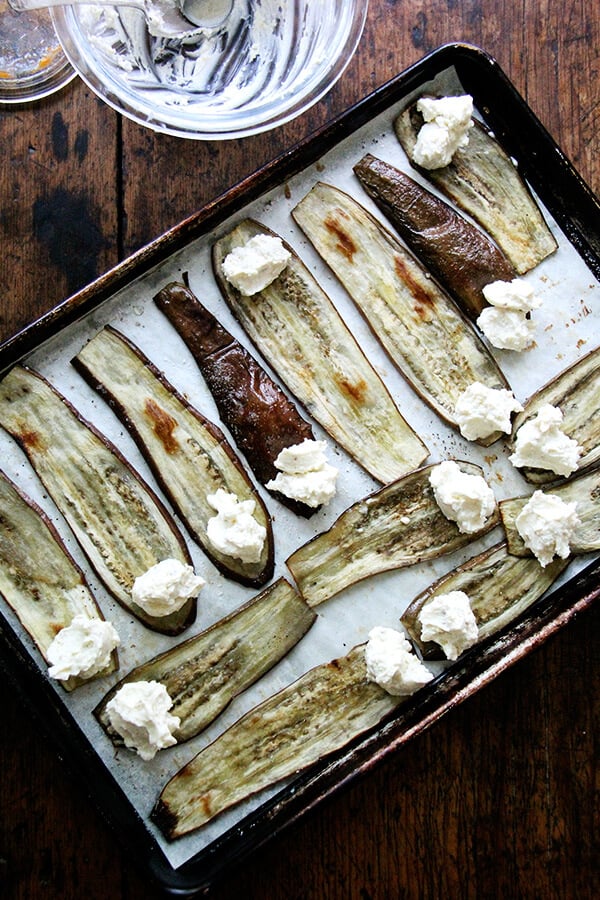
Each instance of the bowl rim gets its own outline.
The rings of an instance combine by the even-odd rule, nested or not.
[[[93,92],[116,111],[131,120],[156,132],[196,140],[228,140],[259,134],[276,128],[300,116],[325,96],[342,75],[355,53],[364,30],[369,0],[351,0],[354,8],[343,40],[337,42],[337,51],[328,57],[327,68],[316,70],[297,95],[283,94],[281,103],[276,107],[265,104],[263,114],[258,116],[256,107],[244,114],[238,112],[233,122],[217,115],[212,111],[202,115],[182,117],[178,120],[176,111],[166,116],[149,100],[136,104],[136,93],[127,87],[126,72],[121,79],[109,72],[89,44],[84,48],[79,46],[73,32],[73,26],[78,24],[77,10],[68,6],[55,7],[51,11],[52,20],[66,57],[75,71]],[[109,76],[104,83],[102,73]]]

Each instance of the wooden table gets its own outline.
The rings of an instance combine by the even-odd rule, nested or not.
[[[333,91],[305,116],[271,133],[238,141],[201,143],[159,135],[119,117],[79,80],[42,103],[0,110],[0,338],[4,338],[191,213],[207,201],[440,44],[460,39],[481,46],[494,56],[592,188],[600,192],[600,7],[580,0],[465,0],[461,3],[438,0],[371,0],[367,25],[358,53]],[[600,610],[595,607],[344,794],[328,802],[229,875],[214,897],[254,900],[395,900],[399,898],[578,898],[599,897],[597,736],[600,732],[600,671],[597,639]],[[1,797],[0,894],[6,898],[61,900],[156,897],[88,801],[81,797],[42,726],[5,688],[0,746]]]

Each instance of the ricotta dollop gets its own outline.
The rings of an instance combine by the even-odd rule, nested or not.
[[[449,165],[456,151],[468,144],[468,133],[472,125],[473,101],[470,95],[436,98],[420,98],[417,103],[417,109],[423,115],[424,123],[419,131],[412,155],[413,161],[425,169],[432,170]]]
[[[111,623],[99,618],[91,618],[82,614],[77,614],[70,624],[60,630],[47,649],[47,658],[50,664],[49,671],[50,677],[62,681],[73,677],[90,678],[99,673],[109,665],[112,652],[120,643],[119,635]]]
[[[266,485],[267,489],[277,491],[292,499],[302,502],[313,508],[326,504],[335,496],[338,470],[327,462],[326,453],[327,445],[325,441],[317,441],[306,439],[300,443],[283,449],[275,461],[275,466],[279,471],[275,479],[270,480]]]
[[[206,582],[201,576],[196,575],[192,566],[184,564],[176,559],[169,558],[161,561],[136,578],[132,588],[132,599],[138,606],[150,615],[160,617],[166,616],[181,609],[190,598],[197,595]]]
[[[433,641],[439,645],[448,659],[456,660],[461,653],[476,642],[478,635],[478,626],[467,594],[462,591],[452,591],[434,597],[423,606],[419,613],[418,617],[421,627],[421,638],[424,642]]]
[[[469,440],[485,439],[496,432],[511,433],[511,413],[524,409],[510,390],[490,388],[479,382],[472,382],[458,398],[455,409],[455,417],[462,435]]]
[[[444,515],[456,523],[461,533],[473,533],[479,531],[495,510],[495,496],[482,475],[464,473],[455,461],[447,460],[437,465],[432,469],[429,480],[437,503]]]
[[[208,503],[216,510],[217,515],[210,518],[207,524],[207,538],[214,549],[223,554],[239,559],[244,563],[256,563],[260,561],[267,533],[266,528],[254,518],[256,503],[251,499],[240,501],[236,495],[219,488],[215,493],[207,496]]]
[[[162,683],[155,681],[141,681],[125,683],[105,707],[111,727],[122,737],[126,747],[136,751],[140,757],[146,761],[152,760],[158,751],[177,743],[173,733],[180,726],[180,718],[169,713],[173,703],[168,691]]]
[[[508,458],[515,467],[529,467],[549,470],[558,475],[567,477],[577,468],[582,449],[575,440],[568,437],[561,429],[563,414],[560,408],[545,403],[535,416],[527,420],[517,431],[513,454]]]
[[[576,510],[577,502],[567,502],[555,495],[536,490],[515,520],[515,525],[526,546],[535,556],[543,567],[547,566],[555,556],[565,559],[570,555],[570,543],[580,522]]]
[[[281,273],[289,262],[291,255],[279,237],[265,234],[258,234],[251,238],[248,242],[233,249],[225,258],[222,265],[222,270],[226,279],[245,296],[251,296],[262,290],[274,281]]]
[[[370,630],[365,650],[365,659],[368,679],[376,683],[390,694],[396,696],[408,696],[433,678],[433,674],[416,656],[410,643],[402,633],[389,627],[377,626]]]
[[[482,310],[477,320],[478,326],[494,347],[520,352],[532,346],[535,334],[535,324],[530,317],[530,313],[541,305],[541,301],[535,294],[532,287],[524,279],[516,278],[511,281],[498,281],[490,283],[483,288],[483,295],[490,305]]]

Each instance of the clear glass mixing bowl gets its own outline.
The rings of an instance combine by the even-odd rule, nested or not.
[[[66,54],[76,71],[95,93],[124,115],[157,131],[195,139],[219,139],[241,137],[268,130],[294,118],[318,101],[342,74],[358,45],[364,25],[369,0],[235,0],[233,10],[224,28],[214,36],[183,42],[149,36],[142,13],[132,9],[92,6],[55,8],[52,13],[55,28]]]

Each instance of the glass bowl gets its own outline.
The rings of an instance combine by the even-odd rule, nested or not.
[[[196,139],[228,139],[260,133],[292,120],[319,100],[332,86],[348,65],[362,34],[369,0],[235,0],[231,15],[222,30],[212,36],[185,42],[150,36],[142,13],[134,9],[95,6],[57,7],[52,12],[54,24],[66,54],[76,71],[95,93],[122,114],[159,132]]]
[[[76,74],[64,54],[47,9],[18,14],[8,5],[7,0],[0,0],[0,105],[22,103],[41,99],[66,85]]]

